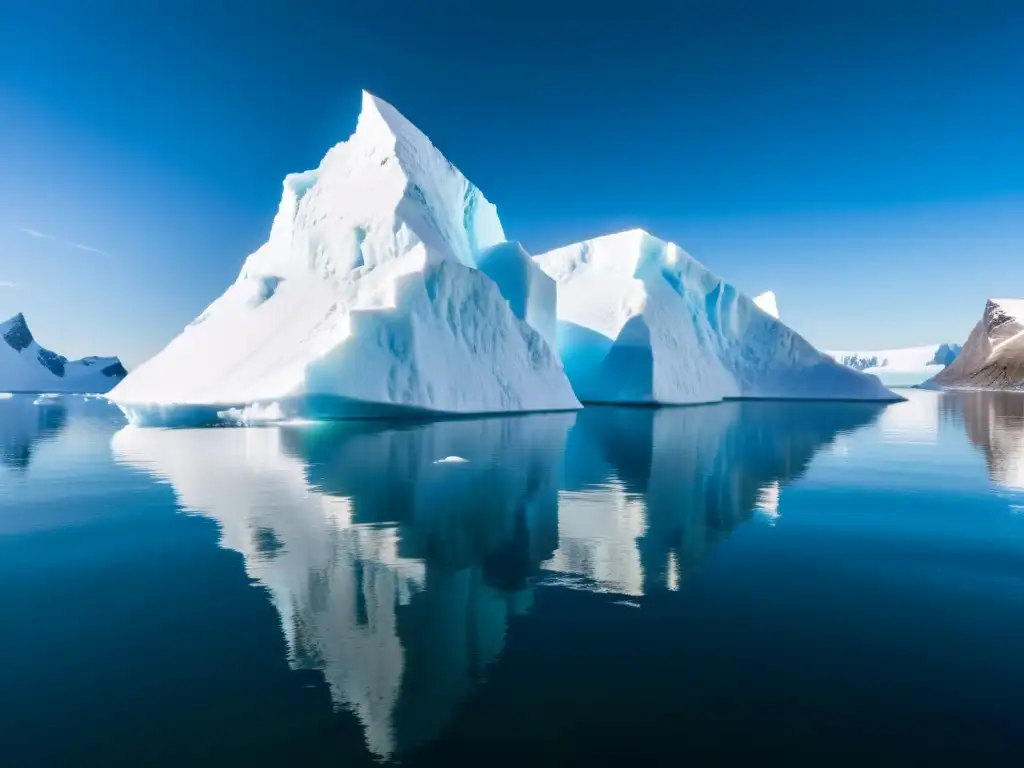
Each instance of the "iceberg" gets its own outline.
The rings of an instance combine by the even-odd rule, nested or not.
[[[929,388],[946,389],[970,389],[1024,391],[1024,299],[988,299],[981,318],[972,330],[959,354],[951,363],[923,385]]]
[[[285,177],[281,202],[267,242],[247,258],[236,281],[161,352],[137,368],[109,395],[133,424],[173,426],[237,420],[238,415],[278,413],[282,419],[440,415],[572,410],[580,407],[554,349],[544,340],[556,293],[516,243],[508,245],[495,207],[408,121],[384,101],[364,91],[361,113],[353,136],[329,150],[317,169]]]
[[[768,291],[755,297],[753,301],[760,309],[776,319],[780,318],[776,297],[773,291]]]
[[[637,229],[569,245],[535,257],[538,264],[557,284],[557,344],[565,370],[579,398],[585,402],[652,404],[698,404],[736,398],[825,399],[895,401],[903,399],[883,387],[878,379],[838,364],[739,291],[709,271],[679,247]]]
[[[125,377],[126,371],[117,357],[88,357],[77,360],[71,360],[39,345],[32,333],[23,314],[19,313],[6,321],[0,323],[0,391],[13,392],[50,393],[55,394],[82,393],[105,394]]]
[[[961,345],[944,342],[916,347],[863,351],[831,351],[825,352],[842,364],[854,369],[877,376],[884,385],[891,387],[908,387],[918,385],[933,377],[954,361],[961,350]]]

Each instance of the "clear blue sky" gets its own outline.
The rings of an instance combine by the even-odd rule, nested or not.
[[[43,343],[67,355],[120,354],[130,366],[158,350],[233,280],[244,258],[266,238],[285,173],[315,167],[326,150],[353,130],[363,87],[394,103],[497,205],[507,233],[534,252],[635,225],[676,242],[748,294],[774,288],[785,320],[821,347],[865,348],[964,338],[990,295],[1024,295],[1024,3],[1019,0],[717,0],[592,4],[545,2],[357,2],[65,0],[0,1],[0,315],[23,310]]]

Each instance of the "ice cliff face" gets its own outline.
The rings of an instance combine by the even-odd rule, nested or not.
[[[579,406],[554,351],[545,340],[542,318],[554,315],[554,291],[545,287],[522,250],[510,244],[481,271],[478,257],[506,241],[495,207],[418,130],[387,103],[365,92],[355,134],[330,150],[316,170],[287,176],[268,242],[247,259],[236,282],[158,355],[141,366],[109,395],[136,424],[167,424],[217,421],[228,413],[257,411],[270,416],[383,416],[410,413],[454,414],[574,409]]]
[[[944,369],[927,382],[927,386],[936,388],[961,389],[1024,390],[1024,299],[988,299],[982,317],[972,330],[959,355]]]
[[[117,357],[89,357],[72,361],[39,345],[31,332],[23,314],[19,314],[0,324],[0,391],[13,392],[95,393],[106,393],[126,376],[126,371]]]
[[[566,370],[580,400],[595,402],[685,404],[713,402],[728,398],[900,400],[874,378],[837,364],[727,282],[721,280],[676,245],[662,241],[641,230],[632,230],[564,247],[536,257],[537,262],[558,286],[558,347]]]

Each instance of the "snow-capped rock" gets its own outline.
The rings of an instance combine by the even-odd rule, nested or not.
[[[825,352],[842,364],[854,369],[877,376],[886,386],[915,386],[933,377],[951,363],[961,351],[961,346],[953,343],[941,343],[909,348],[865,351],[831,351]]]
[[[390,105],[364,91],[362,109],[354,135],[330,150],[316,170],[287,176],[268,242],[248,257],[236,282],[162,351],[135,371],[109,395],[135,424],[176,424],[218,421],[218,414],[277,406],[283,417],[385,416],[406,413],[456,414],[574,409],[580,407],[555,353],[530,321],[555,312],[542,304],[555,298],[535,278],[493,280],[477,267],[479,254],[506,241],[495,207],[422,134]],[[505,251],[505,266],[516,261]]]
[[[768,291],[759,295],[752,300],[760,309],[776,319],[780,318],[776,297],[773,291]]]
[[[875,378],[839,365],[675,245],[660,240],[641,230],[632,230],[564,247],[534,258],[556,282],[558,290],[558,346],[565,369],[581,401],[596,402],[686,404],[713,402],[728,398],[900,400]]]
[[[972,330],[959,355],[944,369],[926,383],[927,387],[956,389],[1024,390],[1024,299],[988,299],[983,316]]]
[[[89,357],[72,361],[39,345],[30,330],[23,314],[19,314],[0,324],[0,391],[18,392],[75,393],[106,393],[126,376],[126,371],[117,357]]]

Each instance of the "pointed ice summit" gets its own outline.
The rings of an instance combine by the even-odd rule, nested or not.
[[[88,357],[73,361],[39,345],[32,333],[23,314],[19,313],[6,321],[0,323],[0,391],[8,392],[104,394],[125,377],[126,371],[117,357]]]
[[[139,367],[109,395],[136,425],[209,424],[241,413],[269,417],[371,417],[407,414],[459,414],[577,409],[579,405],[555,352],[532,322],[555,315],[553,286],[517,245],[507,244],[495,207],[421,133],[389,104],[365,92],[357,127],[350,139],[331,148],[317,169],[287,176],[268,242],[247,258],[236,281],[159,354]]]
[[[575,244],[535,257],[541,268],[557,282],[557,343],[565,369],[579,398],[585,402],[689,404],[713,402],[728,398],[833,399],[896,401],[903,399],[883,387],[879,380],[836,363],[731,285],[723,281],[674,244],[662,241],[641,230],[632,230]]]
[[[780,319],[776,296],[773,291],[768,291],[759,295],[753,299],[754,303],[762,310],[776,319]]]
[[[962,349],[953,361],[925,384],[929,388],[1003,390],[1024,390],[1024,299],[988,299],[982,317],[972,330]]]

